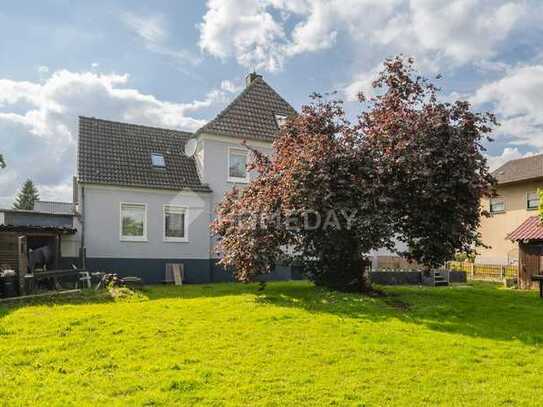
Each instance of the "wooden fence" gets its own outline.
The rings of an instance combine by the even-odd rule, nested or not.
[[[449,261],[446,266],[448,269],[456,271],[462,271],[466,273],[469,280],[476,280],[502,282],[505,279],[518,278],[518,266],[516,265],[477,264],[479,263]]]
[[[384,270],[414,270],[420,268],[415,262],[411,262],[404,258],[403,257],[390,255],[391,256],[384,256],[380,255],[382,256],[377,256],[377,267],[375,271]]]

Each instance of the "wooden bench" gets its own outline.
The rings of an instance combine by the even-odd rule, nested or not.
[[[52,289],[63,289],[59,281],[65,278],[70,277],[74,280],[74,284],[77,286],[79,285],[80,273],[87,271],[83,269],[63,269],[60,270],[35,271],[33,275],[35,286],[39,282],[44,280],[49,281]]]

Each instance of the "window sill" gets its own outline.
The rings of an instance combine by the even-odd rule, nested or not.
[[[249,179],[237,178],[229,178],[228,177],[227,182],[231,183],[242,184],[247,184],[249,183]]]
[[[148,239],[146,238],[137,238],[121,237],[120,240],[122,242],[148,242]]]
[[[491,211],[490,214],[492,215],[499,214],[503,214],[507,212],[504,210],[501,211]]]
[[[531,208],[525,208],[529,211],[534,211],[540,209],[538,207],[535,207]]]
[[[172,238],[168,239],[163,239],[163,242],[166,243],[190,243],[190,241],[189,240],[184,238],[182,239],[177,239]]]

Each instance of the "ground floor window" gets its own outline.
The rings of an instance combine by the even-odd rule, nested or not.
[[[121,240],[136,241],[143,241],[147,240],[147,226],[146,215],[147,209],[145,204],[125,203],[121,203]]]
[[[183,207],[169,205],[165,205],[163,208],[164,236],[164,241],[188,241],[188,236],[187,223],[188,217],[187,208]]]

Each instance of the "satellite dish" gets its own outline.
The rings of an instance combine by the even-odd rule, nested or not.
[[[194,138],[192,138],[186,141],[184,151],[187,157],[192,157],[195,153],[197,148],[198,142],[198,140]]]

